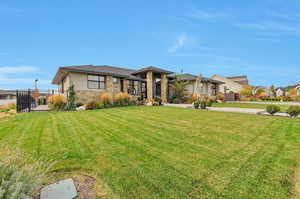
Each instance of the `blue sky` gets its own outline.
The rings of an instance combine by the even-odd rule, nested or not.
[[[131,68],[140,68],[144,66],[153,65],[177,72],[182,70],[186,73],[201,74],[207,76],[218,74],[225,76],[238,75],[248,75],[251,85],[270,85],[274,84],[278,86],[296,83],[300,81],[300,0],[253,0],[249,1],[239,0],[186,0],[182,1],[166,0],[118,0],[103,1],[99,0],[65,0],[47,0],[43,1],[23,0],[0,0],[0,89],[31,88],[36,77],[40,80],[39,88],[51,88],[51,81],[56,71],[59,66],[88,64],[101,65],[110,65]]]

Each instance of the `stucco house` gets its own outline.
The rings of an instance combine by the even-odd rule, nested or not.
[[[219,81],[224,82],[224,84],[221,84],[219,88],[221,93],[230,93],[228,92],[238,93],[242,90],[244,86],[248,86],[249,84],[247,76],[240,76],[226,77],[219,75],[213,75],[211,78],[211,79]]]
[[[276,96],[278,97],[287,95],[286,96],[290,95],[289,94],[288,91],[292,89],[296,89],[297,93],[297,95],[300,95],[300,85],[296,84],[298,85],[294,85],[283,87],[278,87],[276,90]]]
[[[167,102],[172,93],[172,88],[171,84],[175,77],[174,72],[168,71],[157,67],[151,66],[135,70],[104,65],[99,66],[91,65],[81,65],[77,66],[65,66],[59,68],[52,82],[53,84],[58,85],[58,89],[59,93],[65,94],[72,83],[76,89],[77,102],[86,103],[92,100],[96,100],[100,95],[101,92],[108,92],[114,95],[120,92],[128,93],[136,97],[141,97],[151,101],[156,96],[160,96],[164,102]],[[223,82],[220,81],[189,74],[182,74],[180,79],[190,82],[186,89],[188,94],[198,94],[204,96],[212,96],[216,97],[220,86]]]

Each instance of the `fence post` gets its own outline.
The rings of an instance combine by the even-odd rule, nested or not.
[[[28,105],[27,103],[28,108],[28,112],[31,112],[31,91],[32,90],[28,89],[28,97],[27,95],[28,99],[27,97],[28,101]]]

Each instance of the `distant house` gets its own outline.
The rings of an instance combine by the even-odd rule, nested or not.
[[[181,74],[177,76],[183,81],[187,81],[190,83],[185,87],[186,94],[191,95],[198,95],[204,97],[210,97],[217,96],[221,86],[224,83],[218,80],[215,80],[211,78],[208,78],[204,77],[201,75],[198,76],[190,74]],[[169,75],[170,78],[175,75],[173,74],[174,75]]]
[[[16,99],[16,91],[12,90],[0,90],[0,100],[9,100]]]
[[[277,97],[282,96],[288,96],[289,94],[288,92],[292,89],[296,89],[297,93],[297,95],[300,95],[300,85],[298,84],[296,85],[292,85],[284,87],[279,87],[276,89],[276,93]]]
[[[99,95],[103,92],[108,92],[115,96],[116,93],[123,92],[128,93],[137,98],[139,97],[144,98],[150,101],[157,96],[161,97],[164,102],[168,101],[168,99],[172,94],[172,83],[175,77],[173,72],[152,66],[147,67],[136,70],[129,69],[104,65],[99,66],[89,65],[81,65],[79,66],[67,66],[59,68],[52,82],[54,84],[58,85],[59,89],[59,92],[66,95],[69,86],[73,84],[76,91],[77,102],[86,103],[92,100],[96,100]],[[188,74],[181,75],[181,79],[190,82],[186,89],[188,94],[196,94],[207,96],[212,96],[216,97],[219,90],[219,86],[224,83],[220,81]]]
[[[215,75],[210,78],[219,81],[224,82],[224,84],[220,85],[220,92],[224,93],[235,92],[233,93],[238,93],[242,90],[244,86],[248,86],[249,82],[247,76],[242,76],[226,77],[219,75]]]

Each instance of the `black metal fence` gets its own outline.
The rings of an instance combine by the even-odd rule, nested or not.
[[[58,91],[54,90],[46,89],[48,90],[34,89],[28,89],[26,90],[16,90],[16,108],[18,113],[23,112],[30,112],[34,110],[34,108],[38,106],[39,105],[47,105],[49,102],[50,96],[57,94]]]
[[[21,112],[31,112],[31,110],[37,106],[36,100],[33,95],[33,91],[29,89],[27,90],[17,90],[16,93],[16,109],[18,113]]]

